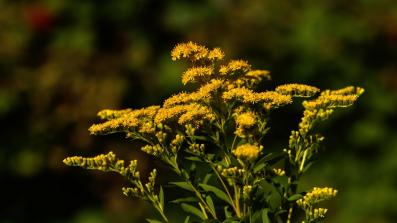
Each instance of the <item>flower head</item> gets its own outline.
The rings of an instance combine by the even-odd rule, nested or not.
[[[261,150],[261,148],[256,145],[248,144],[245,144],[238,146],[232,153],[238,158],[243,160],[252,161],[256,159],[258,157]]]

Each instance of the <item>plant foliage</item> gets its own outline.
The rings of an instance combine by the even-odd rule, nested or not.
[[[218,48],[210,49],[191,42],[179,44],[171,51],[172,60],[186,59],[192,66],[181,75],[183,85],[191,84],[196,88],[192,91],[178,93],[165,100],[162,106],[152,106],[140,109],[104,110],[98,113],[103,122],[92,126],[89,130],[94,136],[119,132],[125,133],[128,139],[144,141],[146,145],[141,150],[163,161],[179,177],[180,181],[167,183],[190,193],[191,197],[182,197],[171,202],[179,204],[186,213],[186,222],[250,222],[254,223],[277,222],[318,222],[324,219],[327,209],[317,206],[320,202],[336,196],[337,190],[327,187],[315,187],[309,191],[298,191],[299,179],[310,167],[319,151],[319,145],[325,138],[315,131],[315,126],[329,117],[336,108],[351,106],[364,91],[363,88],[350,86],[339,90],[321,90],[312,86],[301,84],[287,84],[281,85],[272,90],[260,92],[255,91],[260,81],[271,79],[267,70],[254,70],[248,62],[243,60],[232,60],[224,63],[224,52]],[[156,185],[157,170],[153,168],[147,183],[143,183],[137,170],[137,160],[133,160],[126,164],[124,160],[117,159],[113,152],[91,158],[77,157],[69,157],[64,160],[66,165],[119,173],[127,179],[130,185],[122,190],[126,196],[138,197],[151,203],[161,216],[162,220],[146,219],[150,222],[170,222],[165,211],[166,198],[162,187]],[[283,149],[272,153],[266,145],[269,139],[265,137],[271,127],[268,126],[270,114],[279,108],[293,103],[295,98],[303,98],[303,115],[298,127],[291,131],[288,145]],[[206,167],[204,176],[198,169],[198,164]]]

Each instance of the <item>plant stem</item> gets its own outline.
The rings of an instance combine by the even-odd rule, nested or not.
[[[232,207],[236,213],[237,215],[237,210],[232,197],[227,187],[222,178],[216,170],[212,163],[210,163],[210,165],[212,169],[216,174],[216,175],[221,183],[227,194],[229,198],[232,205]]]

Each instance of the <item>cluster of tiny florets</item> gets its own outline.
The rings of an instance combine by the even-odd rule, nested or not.
[[[312,132],[317,123],[326,119],[332,114],[335,108],[351,106],[364,91],[362,88],[350,86],[342,89],[321,91],[317,87],[293,83],[281,85],[266,91],[258,91],[259,82],[272,79],[268,70],[254,70],[247,61],[241,59],[224,61],[225,53],[219,48],[210,48],[191,42],[177,44],[171,52],[172,60],[186,59],[191,66],[181,74],[182,85],[189,85],[190,91],[180,92],[169,97],[159,106],[151,106],[139,109],[103,110],[98,113],[101,123],[92,125],[89,129],[90,133],[97,135],[119,132],[126,134],[126,138],[145,142],[140,150],[165,162],[183,181],[173,183],[177,186],[195,193],[199,208],[192,206],[191,212],[206,221],[219,220],[224,214],[217,215],[212,199],[217,197],[231,205],[235,215],[225,221],[249,219],[245,213],[253,214],[253,219],[264,218],[277,219],[272,211],[256,210],[246,205],[255,202],[259,194],[263,193],[263,183],[269,183],[276,187],[281,196],[282,204],[276,214],[283,213],[282,207],[291,207],[288,213],[282,214],[289,218],[297,214],[292,213],[295,206],[303,209],[306,215],[304,223],[321,221],[325,216],[327,209],[316,207],[319,202],[336,196],[337,190],[330,188],[315,188],[306,194],[297,192],[295,185],[314,159],[324,138],[319,134]],[[164,214],[164,196],[162,188],[155,189],[157,170],[153,169],[144,184],[140,179],[136,160],[131,160],[128,166],[123,160],[117,159],[114,153],[110,153],[87,158],[79,156],[69,157],[64,160],[65,165],[82,167],[88,169],[117,172],[126,178],[130,183],[129,187],[123,187],[123,193],[127,196],[134,196],[151,202],[166,222],[170,222]],[[287,146],[280,155],[264,151],[262,146],[268,127],[271,112],[278,108],[291,104],[296,97],[305,99],[302,104],[304,109],[298,128],[292,131]],[[196,162],[210,167],[226,193],[219,188],[210,184],[211,173],[206,175],[204,179],[196,178]],[[276,180],[289,179],[286,187]],[[187,171],[185,164],[181,165],[182,160],[192,164]],[[273,168],[281,163],[280,158],[285,169]],[[229,215],[229,210],[225,206],[225,215]],[[268,208],[269,204],[262,206]]]
[[[336,196],[337,192],[335,189],[327,187],[322,188],[314,187],[311,191],[307,193],[304,197],[296,201],[297,205],[303,208],[310,207],[322,201],[330,199]]]
[[[238,158],[243,160],[252,161],[256,159],[259,155],[262,149],[262,148],[256,145],[248,144],[245,144],[238,146],[232,153]]]

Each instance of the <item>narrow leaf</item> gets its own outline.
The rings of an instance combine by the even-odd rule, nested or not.
[[[189,223],[190,219],[190,216],[187,216],[184,221],[184,223]]]
[[[268,216],[268,209],[264,209],[262,212],[262,223],[270,223],[270,220]]]
[[[232,217],[232,216],[231,212],[227,209],[230,207],[226,206],[224,207],[225,217],[227,219]]]
[[[220,199],[232,205],[232,204],[229,198],[226,194],[226,193],[221,190],[218,188],[210,185],[204,184],[199,184],[199,186],[205,190],[207,192],[212,192]]]
[[[184,211],[188,213],[193,214],[197,216],[201,219],[204,220],[205,218],[204,214],[197,208],[191,205],[184,203],[182,203],[181,206]]]
[[[304,196],[300,194],[293,194],[295,195],[291,195],[287,200],[291,202],[295,201],[302,198]]]
[[[164,192],[162,187],[160,185],[160,189],[159,196],[161,206],[164,207]]]
[[[183,189],[190,191],[194,191],[192,187],[188,183],[184,182],[169,182],[169,184],[175,185]]]
[[[216,213],[213,201],[210,195],[206,196],[206,202],[209,207],[213,213]]]
[[[178,204],[176,203],[189,202],[197,202],[197,198],[193,197],[187,197],[183,198],[176,199],[172,201],[171,202],[171,203],[175,203]]]

